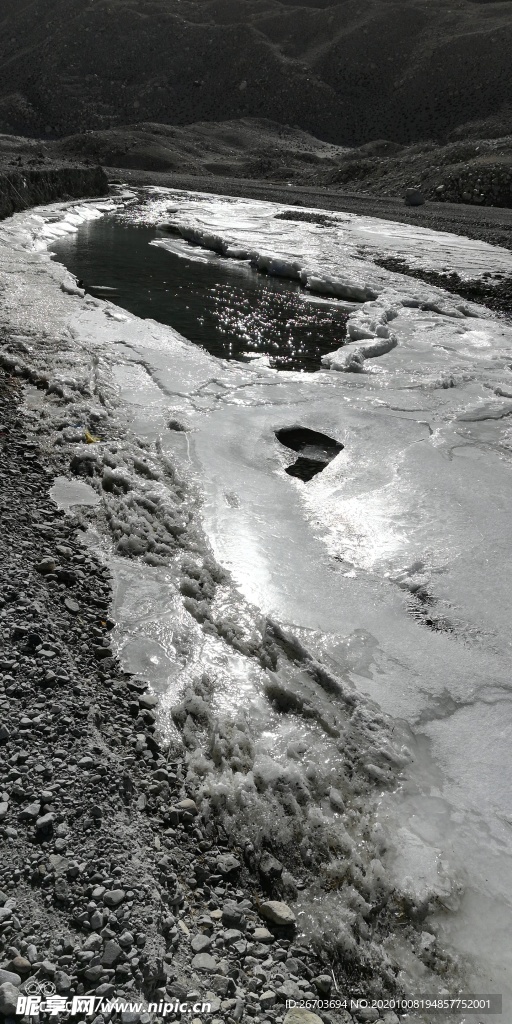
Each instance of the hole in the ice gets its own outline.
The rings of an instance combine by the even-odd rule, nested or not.
[[[343,444],[323,433],[299,426],[278,429],[275,433],[276,438],[282,445],[300,454],[296,461],[285,470],[287,474],[298,478],[306,482],[322,471],[337,454],[345,448]]]

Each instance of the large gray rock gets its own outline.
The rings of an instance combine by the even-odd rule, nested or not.
[[[107,907],[112,908],[117,907],[123,900],[125,896],[125,891],[121,889],[116,889],[114,890],[107,890],[104,894],[104,902]]]
[[[122,950],[119,944],[114,939],[110,939],[106,942],[102,957],[102,966],[111,967],[115,965],[122,954]]]
[[[275,941],[275,939],[271,932],[265,927],[257,927],[252,934],[252,938],[254,942],[265,944],[273,944]]]
[[[286,1015],[284,1019],[284,1024],[322,1024],[322,1019],[316,1014],[303,1008],[292,1008]]]
[[[8,981],[0,985],[0,1020],[4,1017],[14,1016],[16,1013],[18,999],[20,995],[19,989],[9,982]]]
[[[277,901],[267,901],[260,905],[260,913],[262,917],[279,926],[288,928],[296,926],[296,918],[290,907],[285,903]]]
[[[205,971],[209,973],[216,973],[218,969],[218,962],[214,957],[207,953],[200,953],[192,958],[192,969],[195,970]]]
[[[406,189],[404,197],[405,204],[409,206],[419,206],[425,204],[425,199],[420,189],[415,187],[411,187]]]
[[[194,953],[198,954],[202,952],[209,950],[212,944],[212,940],[207,936],[203,934],[196,934],[191,941],[191,947]]]
[[[327,995],[330,993],[332,986],[332,982],[331,975],[323,974],[313,978],[313,985],[321,995]]]
[[[3,969],[0,969],[0,985],[8,983],[18,988],[21,984],[21,976],[15,972]]]
[[[272,854],[265,852],[262,856],[259,865],[259,871],[266,881],[271,881],[280,877],[283,872],[283,866]]]
[[[235,871],[239,870],[241,865],[239,860],[231,854],[222,854],[217,859],[216,866],[221,875],[226,876]]]

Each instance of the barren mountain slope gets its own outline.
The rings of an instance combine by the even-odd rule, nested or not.
[[[3,0],[0,17],[0,131],[65,134],[143,121],[182,125],[194,122],[249,117],[265,118],[296,126],[339,144],[357,145],[376,137],[405,142],[445,135],[467,121],[495,117],[500,135],[510,130],[506,107],[512,100],[512,0],[484,3],[471,0],[346,0],[340,4],[322,0],[118,0]]]

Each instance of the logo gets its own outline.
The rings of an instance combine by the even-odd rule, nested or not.
[[[38,995],[42,997],[51,996],[56,993],[56,987],[51,981],[40,981],[34,978],[30,978],[25,984],[24,988],[26,995]]]

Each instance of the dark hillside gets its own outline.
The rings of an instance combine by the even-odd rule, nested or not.
[[[40,135],[66,135],[142,122],[182,125],[242,118],[264,118],[294,126],[337,144],[360,145],[377,137],[405,143],[435,138],[441,141],[463,124],[493,118],[497,135],[510,133],[512,26],[512,0],[482,3],[474,0],[408,0],[346,0],[340,4],[322,0],[30,0],[3,0],[0,17],[0,131]]]

